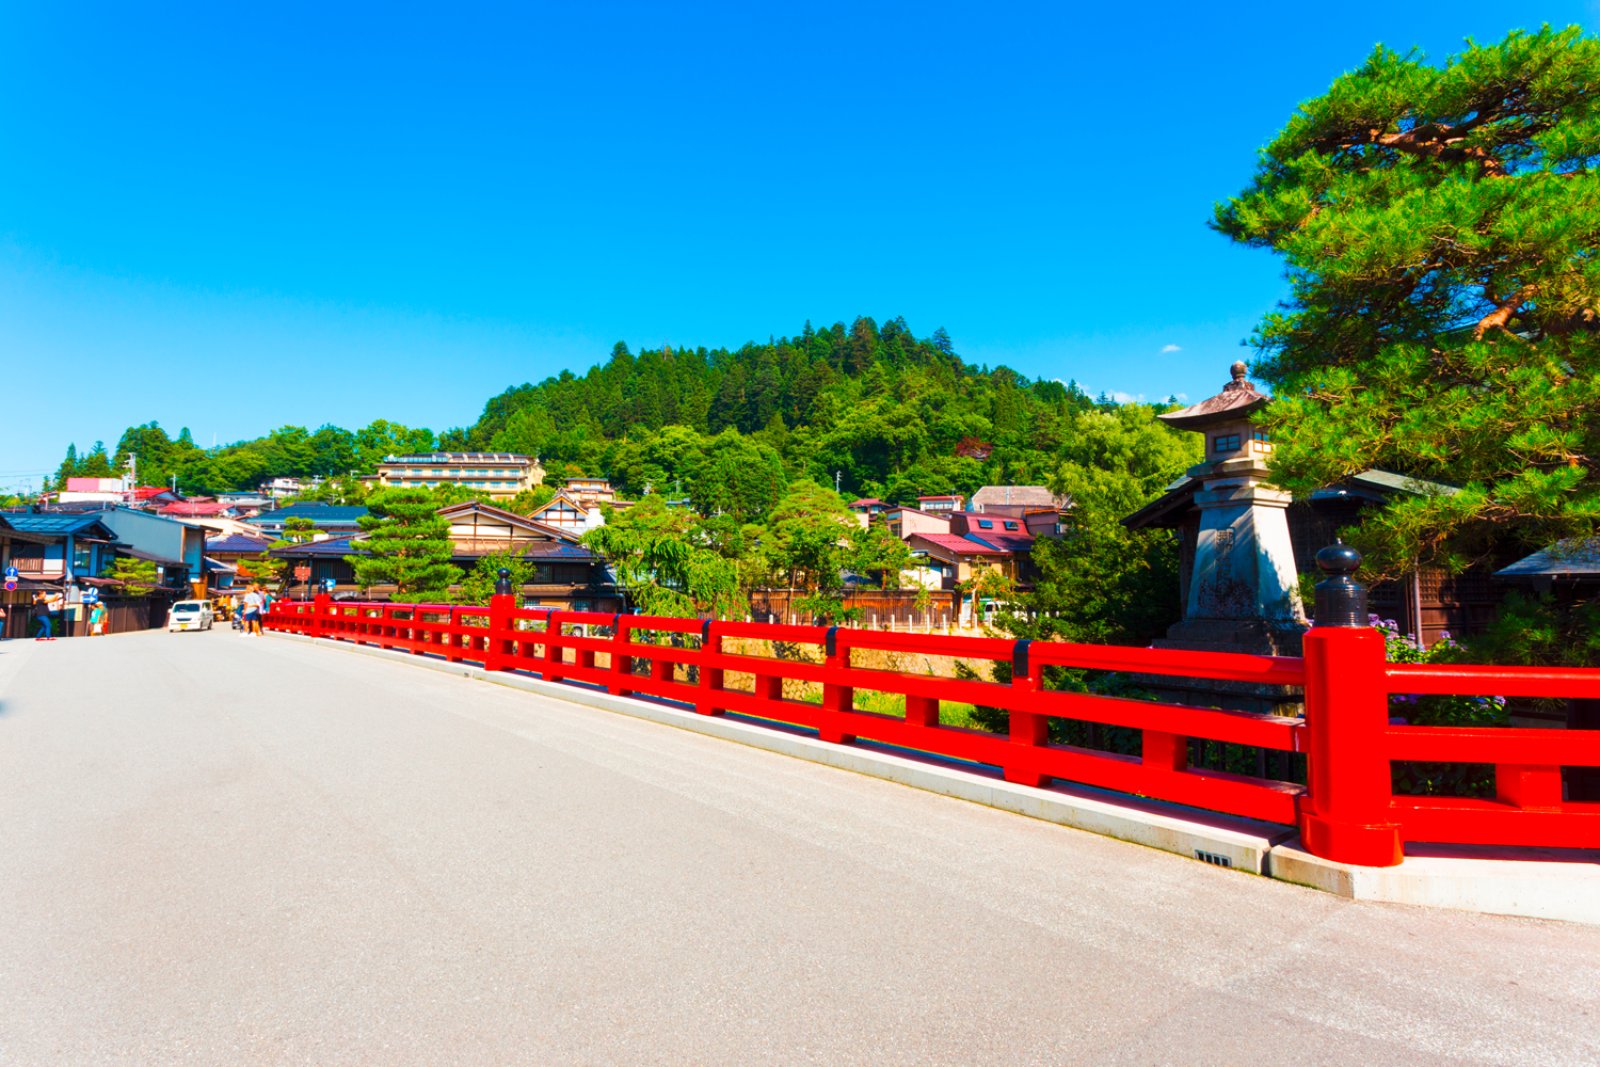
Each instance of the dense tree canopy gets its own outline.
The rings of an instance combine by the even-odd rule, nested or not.
[[[1177,477],[1202,458],[1200,435],[1175,433],[1155,418],[1155,410],[1140,404],[1080,413],[1073,417],[1050,486],[1074,500],[1062,538],[1037,540],[1032,558],[1041,575],[1033,593],[1021,599],[1030,616],[1008,619],[1006,627],[1020,636],[1118,644],[1143,644],[1160,635],[1181,616],[1178,546],[1175,533],[1165,530],[1130,532],[1119,521],[1158,495]]]
[[[614,567],[618,583],[633,606],[645,614],[689,618],[701,612],[727,616],[741,614],[745,606],[737,564],[719,550],[724,544],[693,511],[670,507],[663,496],[652,493],[629,509],[612,515],[607,524],[586,533],[584,543],[602,554]]]
[[[108,457],[102,448],[81,458],[72,445],[60,476],[120,471],[135,452],[142,484],[166,484],[173,478],[185,493],[254,490],[265,478],[318,476],[329,480],[308,497],[357,504],[364,490],[349,474],[371,472],[389,454],[445,449],[519,452],[539,456],[553,480],[576,475],[608,477],[630,499],[656,492],[738,526],[765,522],[794,481],[840,486],[846,496],[867,495],[900,501],[931,493],[971,493],[987,483],[1042,483],[1052,476],[1079,415],[1119,407],[1055,380],[1029,380],[1007,368],[978,368],[963,362],[944,330],[919,340],[900,317],[880,325],[866,317],[816,330],[807,324],[799,336],[748,344],[734,351],[664,347],[634,354],[620,342],[606,360],[580,376],[569,372],[492,397],[475,425],[439,434],[378,420],[355,432],[329,425],[314,430],[286,425],[259,439],[202,449],[185,429],[174,440],[156,423],[130,427]],[[512,506],[522,512],[536,505],[531,495]]]
[[[1056,381],[1027,379],[1006,368],[976,368],[960,360],[943,330],[919,340],[900,317],[883,324],[866,317],[816,330],[807,324],[800,335],[747,344],[735,351],[663,347],[634,354],[618,343],[608,360],[579,377],[568,372],[493,397],[474,426],[442,435],[446,447],[523,452],[540,455],[553,475],[603,473],[634,497],[650,490],[690,498],[700,510],[759,520],[771,510],[789,481],[807,479],[855,494],[903,499],[926,493],[973,492],[986,483],[1042,481],[1054,467],[1053,456],[1072,413],[1115,406]]]
[[[195,494],[255,490],[265,478],[280,477],[344,479],[338,492],[347,498],[356,495],[348,476],[373,471],[386,454],[430,450],[436,445],[433,432],[378,420],[359,431],[353,432],[328,424],[314,431],[298,426],[284,426],[260,438],[207,448],[198,447],[186,427],[174,439],[155,422],[127,428],[110,456],[100,441],[87,455],[79,456],[75,443],[68,446],[66,457],[54,478],[58,486],[70,477],[119,477],[136,455],[138,481],[145,485],[176,485],[180,492]]]
[[[1471,45],[1439,66],[1379,47],[1361,68],[1339,78],[1323,96],[1305,104],[1263,153],[1251,187],[1216,210],[1216,228],[1236,241],[1276,250],[1287,262],[1291,297],[1259,327],[1257,372],[1279,397],[1266,417],[1276,439],[1278,478],[1291,488],[1305,491],[1375,467],[1460,487],[1461,492],[1403,499],[1364,522],[1363,544],[1393,567],[1417,557],[1462,561],[1494,542],[1540,543],[1560,534],[1592,533],[1600,513],[1600,258],[1600,42],[1575,28],[1513,34],[1495,45]]]

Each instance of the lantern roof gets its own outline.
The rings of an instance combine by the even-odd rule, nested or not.
[[[1264,406],[1271,398],[1258,390],[1247,378],[1247,367],[1241,360],[1231,366],[1231,381],[1225,385],[1220,393],[1197,404],[1172,412],[1162,414],[1157,417],[1177,429],[1202,430],[1218,423],[1240,419]]]

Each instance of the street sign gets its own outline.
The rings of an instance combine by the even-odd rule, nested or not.
[[[7,577],[4,582],[4,589],[8,592],[15,591],[18,583],[14,577]]]
[[[84,590],[82,594],[82,603],[90,605],[98,602],[99,598],[99,594],[96,588],[91,587]]]
[[[19,572],[15,566],[7,566],[4,573],[4,577],[9,580],[11,579],[15,579],[19,576]]]
[[[304,582],[309,579],[311,575],[311,569],[309,565],[305,564],[295,566],[293,573],[295,580]]]

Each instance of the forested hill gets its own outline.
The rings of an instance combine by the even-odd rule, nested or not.
[[[943,329],[919,340],[899,317],[880,325],[864,318],[732,350],[664,347],[633,354],[620,342],[607,360],[580,376],[567,372],[539,383],[513,387],[490,400],[474,426],[439,433],[380,420],[360,429],[283,427],[261,438],[210,448],[197,447],[186,430],[173,437],[152,422],[124,431],[115,449],[70,450],[57,476],[110,474],[137,452],[140,481],[197,493],[252,489],[268,476],[340,476],[340,498],[361,490],[342,475],[371,472],[387,453],[440,449],[520,452],[541,457],[551,480],[578,475],[609,476],[623,493],[635,497],[649,490],[689,497],[699,509],[760,521],[789,483],[806,478],[856,494],[903,502],[922,494],[974,491],[986,483],[1082,484],[1087,477],[1110,478],[1122,499],[1139,502],[1194,459],[1194,435],[1176,435],[1152,419],[1158,407],[1116,404],[1055,380],[1030,380],[1006,368],[980,368],[962,361]]]
[[[649,485],[668,493],[685,482],[690,455],[674,463],[674,452],[728,451],[736,440],[747,464],[780,457],[788,474],[831,484],[838,473],[844,492],[899,500],[926,493],[965,492],[996,482],[1049,482],[1073,433],[1073,416],[1117,406],[1054,380],[1029,380],[1005,367],[988,370],[963,362],[943,329],[918,339],[898,316],[881,326],[867,317],[815,330],[808,322],[798,336],[747,344],[735,351],[663,347],[633,354],[620,342],[607,360],[580,377],[564,371],[560,376],[512,388],[490,400],[475,426],[442,435],[442,447],[538,454],[553,473],[604,473],[635,494]]]

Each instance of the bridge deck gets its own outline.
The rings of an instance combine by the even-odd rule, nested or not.
[[[217,632],[0,645],[0,896],[7,914],[0,950],[0,1062],[736,1063],[1123,1062],[1600,1062],[1594,991],[1600,987],[1600,928],[1361,904],[628,718],[323,648]]]

